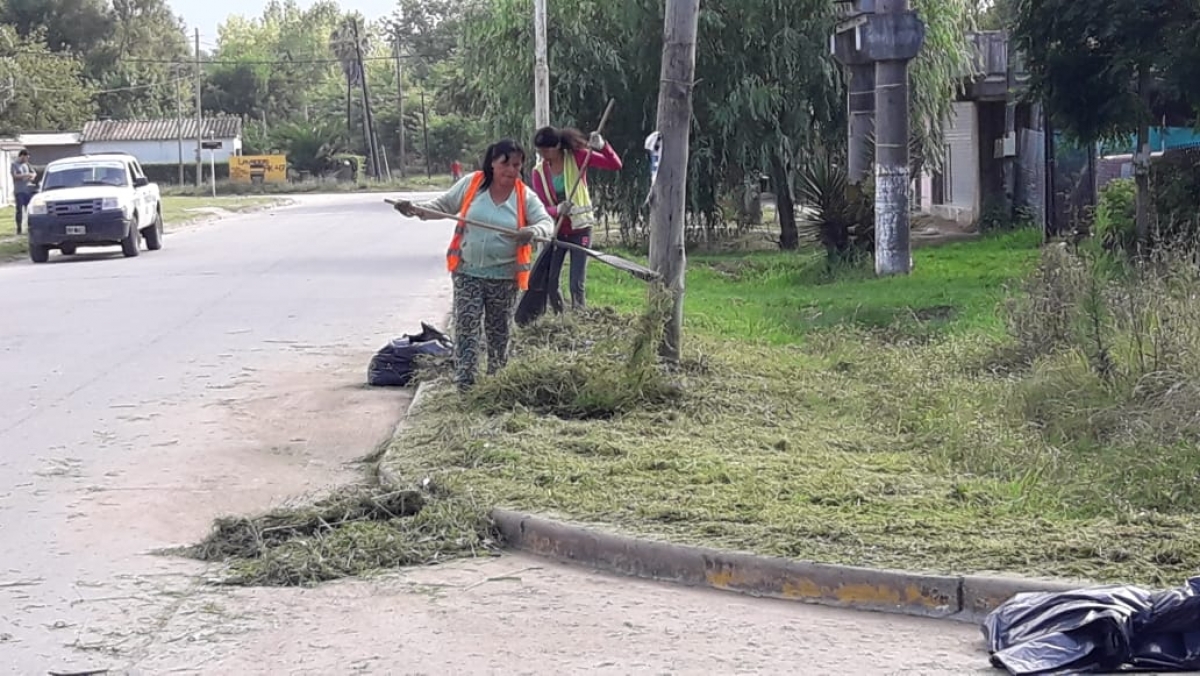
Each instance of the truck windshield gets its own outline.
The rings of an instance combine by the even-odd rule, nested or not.
[[[42,187],[42,191],[89,186],[101,185],[119,187],[128,187],[127,171],[124,166],[118,163],[107,163],[105,164],[71,165],[50,168],[45,176]]]

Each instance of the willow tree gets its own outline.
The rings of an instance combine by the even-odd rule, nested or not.
[[[720,220],[720,196],[741,190],[747,181],[768,170],[783,184],[797,150],[806,147],[815,131],[838,113],[839,76],[827,54],[827,36],[832,27],[832,6],[825,0],[706,0],[701,9],[691,158],[689,164],[689,212],[695,217]],[[619,102],[606,134],[627,162],[620,177],[596,176],[601,207],[635,220],[649,187],[643,141],[654,125],[658,95],[663,17],[662,3],[654,0],[550,1],[548,32],[551,73],[551,113],[555,124],[594,124],[609,96]],[[532,128],[532,21],[532,0],[489,0],[480,4],[468,18],[465,38],[474,48],[465,56],[464,72],[474,74],[481,113],[495,121],[497,134],[528,136]],[[521,55],[517,58],[496,58],[497,54]],[[747,45],[770,45],[765,49],[749,49]]]
[[[976,0],[914,0],[913,5],[926,27],[926,36],[920,54],[909,66],[911,126],[914,176],[924,169],[936,172],[943,167],[945,143],[945,124],[952,114],[952,105],[968,79],[976,73],[969,33],[975,29]]]
[[[828,53],[827,38],[834,26],[833,5],[825,0],[734,0],[709,4],[710,10],[703,14],[697,73],[704,79],[699,91],[704,93],[696,107],[701,129],[707,129],[712,153],[707,159],[711,173],[723,177],[722,186],[736,191],[750,181],[749,191],[757,197],[758,176],[765,171],[770,177],[777,202],[780,225],[779,247],[793,250],[801,245],[791,184],[796,155],[812,148],[821,130],[840,118],[840,81],[837,66]],[[767,48],[746,48],[750,45],[767,45]]]
[[[782,200],[780,245],[790,249],[799,245],[793,209],[786,207],[798,158],[812,149],[818,138],[840,130],[844,117],[841,76],[827,48],[834,23],[833,4],[825,0],[705,0],[701,7],[688,189],[689,211],[694,219],[717,221],[724,217],[721,198],[742,193],[765,172]],[[606,134],[627,163],[620,175],[596,174],[598,206],[631,222],[644,217],[641,206],[649,188],[649,171],[642,143],[655,122],[664,10],[661,0],[550,0],[548,29],[553,124],[595,125],[608,97],[618,100]],[[479,0],[465,19],[462,88],[471,91],[476,115],[493,121],[493,133],[527,139],[533,131],[533,69],[532,0]],[[917,5],[928,25],[927,48],[911,67],[914,128],[920,138],[918,154],[934,164],[940,161],[941,123],[948,117],[956,86],[969,71],[969,0],[921,0]]]

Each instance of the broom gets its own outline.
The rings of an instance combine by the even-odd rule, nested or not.
[[[602,263],[623,271],[627,272],[644,281],[657,281],[661,276],[655,271],[612,254],[608,254],[568,242],[556,241],[552,238],[534,238],[538,242],[549,243],[578,251]],[[452,215],[416,205],[412,205],[412,210],[429,218],[460,221],[468,225],[495,232],[511,237],[516,237],[516,231],[510,229]],[[385,198],[386,203],[394,205],[399,201]]]
[[[523,293],[515,313],[515,322],[520,326],[525,326],[534,321],[546,312],[551,285],[559,285],[559,279],[551,279],[551,262],[554,246],[568,244],[557,240],[557,234],[567,214],[560,212],[556,221],[554,230],[555,236],[550,245],[541,252],[532,270],[529,289]],[[587,170],[593,154],[589,152],[585,158],[579,174],[567,198],[567,202],[573,202],[578,191],[585,179]],[[615,103],[615,99],[610,99],[603,113],[597,129],[602,134]]]

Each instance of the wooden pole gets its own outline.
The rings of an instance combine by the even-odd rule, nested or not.
[[[686,189],[699,11],[700,0],[667,0],[665,16],[663,52],[656,128],[661,134],[662,154],[652,200],[650,252],[651,267],[661,275],[666,293],[670,295],[671,310],[667,318],[660,354],[668,360],[678,361],[681,355],[683,305],[685,286],[686,253],[685,246]],[[651,293],[664,291],[661,287]]]
[[[195,104],[196,126],[196,166],[195,187],[200,188],[202,184],[203,172],[202,142],[203,132],[202,97],[201,89],[202,81],[200,39],[200,33],[197,27],[194,34],[195,42]]]
[[[538,128],[550,125],[549,98],[549,72],[547,52],[547,0],[534,0],[535,18],[535,123]]]
[[[353,22],[353,34],[357,64],[359,71],[363,105],[363,115],[365,138],[368,155],[368,168],[373,178],[377,179],[381,178],[381,169],[374,134],[373,116],[371,108],[367,74],[359,31],[358,22],[356,18]]]
[[[182,104],[181,83],[180,81],[181,71],[177,69],[172,71],[175,78],[176,110],[176,119],[178,151],[178,184],[182,187],[185,182],[184,155],[183,111]]]
[[[424,89],[421,89],[422,124],[424,139],[424,150],[427,178],[432,178],[432,168],[430,156],[428,120]]]
[[[407,173],[406,131],[405,122],[405,113],[403,83],[403,67],[401,47],[401,37],[398,25],[395,30],[395,52],[396,64],[397,98],[399,121],[398,125],[399,141],[399,158],[400,176],[406,179]]]

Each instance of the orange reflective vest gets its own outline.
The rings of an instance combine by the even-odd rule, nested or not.
[[[519,289],[523,291],[528,289],[530,274],[532,267],[532,252],[533,248],[531,244],[524,244],[517,247],[516,257],[517,261],[515,278]],[[453,273],[459,268],[462,258],[462,245],[467,225],[464,220],[458,220],[447,254],[447,266],[449,271]],[[484,180],[484,172],[476,172],[464,195],[459,215],[461,219],[467,218],[468,211]],[[526,213],[525,186],[519,179],[515,187],[518,203],[517,207],[518,229],[526,227],[527,223]]]

